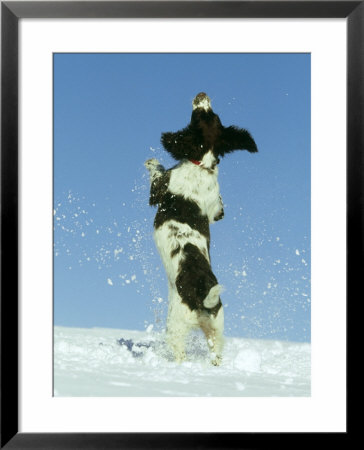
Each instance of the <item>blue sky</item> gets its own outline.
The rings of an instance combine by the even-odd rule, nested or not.
[[[143,164],[146,159],[156,156],[167,168],[175,163],[160,146],[160,132],[179,130],[189,122],[193,97],[202,90],[210,96],[213,108],[225,126],[235,125],[249,129],[257,143],[260,153],[236,152],[226,156],[220,164],[219,184],[225,207],[225,218],[211,226],[211,254],[213,270],[225,290],[221,297],[225,308],[225,333],[229,336],[310,341],[310,54],[54,54],[54,324],[63,326],[139,329],[152,325],[158,330],[164,328],[167,306],[167,286],[163,268],[152,238],[155,209],[148,206],[149,180]]]

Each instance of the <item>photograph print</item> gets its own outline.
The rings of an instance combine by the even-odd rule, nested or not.
[[[53,191],[54,347],[53,351],[54,397],[309,397],[311,393],[311,169],[311,61],[309,53],[54,53],[53,58]]]

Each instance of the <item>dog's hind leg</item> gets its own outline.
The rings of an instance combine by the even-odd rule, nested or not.
[[[167,322],[166,338],[167,344],[173,353],[175,360],[179,363],[186,359],[185,347],[186,343],[186,337],[192,325],[188,321],[188,317],[190,313],[185,305],[182,304],[178,294],[174,293],[174,298],[170,300]]]
[[[179,295],[176,289],[175,283],[169,280],[169,304],[167,320],[166,337],[167,345],[173,353],[175,360],[179,363],[186,359],[185,344],[186,346],[186,337],[192,326],[198,324],[193,322],[194,315],[190,310],[187,305],[183,304]]]
[[[167,324],[167,344],[173,353],[176,362],[180,363],[184,361],[186,358],[185,346],[186,336],[188,331],[188,327],[170,327],[169,328]]]
[[[206,337],[209,348],[211,352],[212,360],[212,364],[216,365],[220,365],[222,360],[222,354],[224,341],[223,337],[224,321],[224,314],[222,305],[220,303],[220,307],[216,315],[210,312],[206,312],[202,315],[201,315],[199,324],[204,333]]]

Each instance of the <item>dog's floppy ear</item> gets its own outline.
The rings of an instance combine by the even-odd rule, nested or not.
[[[217,143],[215,147],[215,151],[219,156],[223,156],[228,153],[238,150],[246,150],[252,153],[258,152],[257,146],[254,140],[249,132],[245,129],[240,128],[233,126],[227,127],[222,127],[221,133]]]
[[[177,160],[181,160],[185,158],[189,158],[192,152],[196,148],[198,137],[196,133],[193,133],[190,125],[181,130],[176,132],[168,132],[162,133],[161,142],[164,148],[170,153],[173,158]]]

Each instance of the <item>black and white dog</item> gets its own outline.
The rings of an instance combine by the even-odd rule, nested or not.
[[[238,149],[245,149],[252,153],[257,152],[257,146],[248,131],[233,126],[227,127],[222,126],[220,119],[212,110],[209,97],[204,93],[200,93],[193,99],[193,109],[190,124],[185,128],[174,133],[162,133],[161,142],[166,150],[179,162],[175,167],[167,170],[155,159],[146,160],[145,166],[149,170],[151,184],[150,205],[159,206],[154,223],[154,239],[164,264],[168,279],[169,291],[169,306],[167,322],[167,341],[174,354],[176,360],[180,362],[185,359],[185,338],[191,328],[200,327],[205,334],[212,356],[212,364],[219,365],[222,359],[224,316],[220,295],[221,288],[211,268],[210,259],[210,236],[209,225],[223,218],[224,214],[223,205],[219,190],[217,164],[224,155]]]

